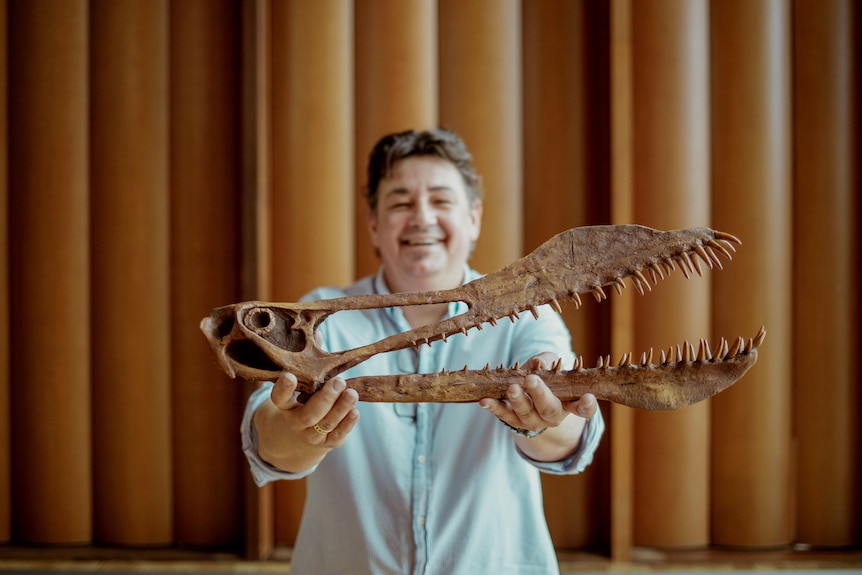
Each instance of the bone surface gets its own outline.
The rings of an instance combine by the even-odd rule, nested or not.
[[[706,228],[661,231],[639,225],[583,226],[556,235],[528,255],[503,268],[452,290],[355,296],[301,303],[244,302],[216,308],[200,324],[221,369],[230,376],[253,380],[272,380],[285,370],[297,376],[300,392],[313,393],[327,380],[379,353],[423,345],[505,318],[516,321],[521,312],[538,313],[538,307],[549,304],[559,312],[562,301],[572,301],[578,308],[582,295],[591,294],[599,301],[607,298],[606,287],[621,292],[627,279],[642,294],[677,268],[686,276],[703,273],[702,265],[722,269],[721,256],[729,261],[740,241],[732,235]],[[762,330],[747,343],[740,337],[731,348],[723,339],[713,354],[704,340],[697,354],[688,342],[669,351],[658,364],[647,359],[634,365],[628,353],[615,368],[603,360],[597,368],[588,369],[580,362],[571,370],[514,367],[429,374],[367,376],[347,380],[362,401],[413,402],[466,402],[488,397],[502,397],[507,387],[530,373],[538,373],[560,399],[572,399],[591,392],[598,398],[646,410],[677,409],[715,395],[732,385],[754,364],[766,330]],[[338,311],[440,303],[463,301],[469,310],[439,323],[407,331],[361,347],[333,353],[320,349],[314,334],[325,318]]]

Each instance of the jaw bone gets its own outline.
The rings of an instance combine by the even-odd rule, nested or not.
[[[729,261],[740,241],[732,235],[706,228],[692,228],[667,232],[636,225],[578,227],[556,235],[528,255],[491,274],[450,290],[355,296],[301,303],[245,302],[217,308],[200,323],[221,368],[232,377],[260,380],[275,379],[283,370],[296,374],[301,392],[313,393],[328,379],[379,353],[428,344],[508,317],[514,323],[527,310],[536,317],[540,306],[549,305],[560,312],[560,301],[570,300],[579,308],[582,295],[591,294],[599,301],[606,299],[609,286],[621,293],[627,278],[641,295],[678,268],[687,277],[703,274],[702,265],[722,269],[721,255]],[[676,409],[713,396],[738,381],[757,360],[757,349],[765,338],[764,329],[746,343],[741,337],[731,346],[722,339],[713,353],[702,339],[697,354],[688,342],[664,352],[658,364],[652,364],[652,351],[635,365],[627,353],[614,368],[602,357],[595,369],[584,368],[581,357],[573,370],[520,367],[419,374],[362,377],[347,380],[363,401],[446,402],[476,401],[484,397],[501,397],[509,383],[521,381],[527,373],[538,373],[561,399],[572,399],[588,392],[602,399],[646,410]],[[469,310],[441,322],[393,335],[368,345],[332,354],[318,347],[315,330],[329,316],[337,311],[452,302],[464,301]]]

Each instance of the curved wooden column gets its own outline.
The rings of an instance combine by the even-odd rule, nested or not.
[[[11,440],[10,407],[9,402],[11,390],[10,386],[9,323],[8,224],[8,86],[7,45],[8,33],[7,6],[5,0],[0,2],[0,342],[0,382],[0,440],[0,543],[11,540],[11,471],[10,458]]]
[[[345,285],[353,279],[354,200],[353,133],[352,47],[353,43],[352,9],[348,3],[334,0],[311,2],[298,0],[274,3],[272,7],[272,202],[271,227],[273,298],[277,301],[295,301],[310,289],[323,285]],[[281,543],[293,544],[304,502],[304,482],[282,482],[276,486],[276,540]]]
[[[556,0],[548,2],[524,2],[524,107],[524,221],[525,251],[531,251],[555,234],[570,228],[608,221],[609,165],[607,131],[607,36],[598,33],[607,23],[607,14],[586,3]],[[543,476],[546,515],[555,545],[562,548],[583,548],[600,546],[605,530],[597,527],[607,518],[601,507],[608,493],[599,493],[607,478],[607,459],[598,459],[585,474],[574,476]],[[573,305],[564,306],[564,316],[572,333],[574,349],[590,363],[609,350],[608,319],[610,307],[585,300],[582,308],[576,311]]]
[[[375,273],[380,264],[369,238],[364,188],[367,182],[367,167],[369,152],[378,139],[388,133],[410,129],[429,129],[437,126],[437,1],[419,0],[364,0],[355,4],[355,80],[356,84],[355,107],[356,112],[355,165],[356,174],[355,245],[355,264],[357,277]]]
[[[91,124],[92,309],[93,378],[94,536],[98,541],[119,544],[166,544],[172,542],[172,494],[170,440],[170,414],[168,204],[167,5],[165,1],[138,0],[120,3],[109,0],[92,0],[91,7],[91,94],[93,114]]]
[[[790,472],[791,370],[794,355],[809,353],[804,347],[791,355],[792,332],[791,301],[792,274],[790,116],[790,83],[789,3],[766,0],[725,0],[712,3],[712,70],[714,227],[737,235],[744,243],[732,262],[715,275],[713,308],[715,335],[751,337],[764,324],[769,332],[758,363],[742,381],[713,400],[712,542],[723,545],[767,546],[789,544],[791,515]]]
[[[855,274],[859,256],[859,222],[855,220],[857,199],[854,184],[854,131],[848,119],[859,113],[853,69],[853,12],[855,3],[848,0],[831,0],[822,2],[798,1],[793,3],[794,73],[794,163],[795,167],[794,262],[794,350],[795,426],[797,446],[796,541],[819,546],[849,546],[860,543],[859,493],[862,446],[857,425],[860,376],[857,371],[859,301]]]
[[[238,216],[240,212],[241,163],[239,41],[241,15],[237,4],[207,0],[187,0],[170,4],[170,138],[171,282],[172,324],[171,345],[174,470],[174,526],[176,543],[192,545],[240,545],[242,524],[242,473],[248,473],[238,453],[239,443],[237,434],[244,391],[242,382],[228,379],[215,368],[211,354],[197,325],[213,307],[240,300],[240,238]]]
[[[90,429],[90,326],[88,198],[87,2],[81,0],[55,3],[49,0],[9,3],[9,167],[10,205],[11,325],[16,326],[11,342],[13,527],[18,541],[32,543],[79,543],[91,540],[92,499]]]
[[[633,40],[633,118],[634,222],[666,230],[705,225],[709,222],[709,143],[708,8],[706,1],[665,0],[632,4]],[[709,405],[704,402],[673,413],[635,412],[634,535],[636,544],[667,547],[698,546],[709,542]],[[687,280],[678,270],[641,298],[632,288],[622,296],[635,299],[635,358],[652,347],[657,351],[687,341],[696,342],[710,333],[709,301],[710,277]]]
[[[495,270],[523,255],[522,234],[522,133],[520,60],[521,56],[521,3],[516,0],[479,0],[468,2],[457,0],[439,0],[440,94],[440,123],[459,133],[473,154],[477,170],[482,178],[485,195],[482,233],[470,264],[479,271],[488,272]]]

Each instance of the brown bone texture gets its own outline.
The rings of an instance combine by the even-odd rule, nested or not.
[[[702,267],[722,268],[721,256],[729,260],[740,241],[732,235],[707,228],[662,231],[638,225],[609,225],[572,228],[553,237],[528,255],[499,270],[451,290],[355,296],[299,303],[243,302],[214,309],[200,324],[220,367],[231,377],[239,376],[251,380],[272,380],[286,370],[297,376],[300,391],[313,394],[325,381],[379,353],[427,344],[507,317],[515,322],[523,312],[538,314],[538,307],[548,304],[560,312],[560,301],[572,301],[577,308],[588,293],[600,301],[607,298],[608,286],[621,293],[627,279],[642,294],[677,268],[688,278],[693,272],[702,275]],[[531,366],[421,374],[368,376],[347,380],[348,386],[357,390],[361,401],[410,402],[471,402],[486,397],[502,397],[507,387],[532,372],[541,376],[560,399],[572,399],[591,392],[598,398],[645,410],[677,409],[715,395],[737,382],[757,360],[757,349],[765,338],[765,329],[747,341],[739,337],[732,345],[723,339],[713,351],[704,339],[697,350],[687,342],[663,352],[655,364],[652,350],[635,363],[628,353],[613,367],[609,358],[600,358],[595,368],[586,368],[581,357],[572,370]],[[338,311],[453,302],[466,302],[468,311],[437,323],[393,335],[368,345],[333,353],[321,349],[315,339],[316,330],[327,317]]]

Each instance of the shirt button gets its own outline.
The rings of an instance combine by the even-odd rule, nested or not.
[[[424,455],[419,455],[417,458],[418,463],[420,464],[424,464],[426,461],[426,456]]]

